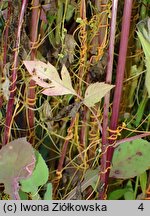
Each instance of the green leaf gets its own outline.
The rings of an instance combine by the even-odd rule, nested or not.
[[[44,200],[52,200],[52,184],[50,183],[47,184],[47,189],[44,195]]]
[[[1,110],[0,113],[0,120],[2,120],[3,116]]]
[[[135,123],[134,122],[135,126],[135,127],[139,127],[138,126],[140,123],[143,117],[145,108],[147,104],[148,99],[147,96],[148,95],[145,95],[140,102],[139,106],[138,104],[138,110],[137,108]]]
[[[142,191],[143,194],[145,194],[147,185],[147,173],[145,172],[141,174],[139,178],[140,184]]]
[[[64,47],[64,52],[65,58],[68,58],[69,62],[69,63],[73,63],[74,59],[75,51],[76,42],[73,35],[67,34],[65,34]]]
[[[124,196],[125,200],[133,200],[134,198],[134,192],[132,186],[132,182],[129,180],[127,183],[126,187],[124,188],[118,189],[110,193],[108,197],[109,200],[118,200],[122,198],[122,200]]]
[[[115,178],[119,178],[126,179],[141,175],[144,171],[149,169],[150,165],[150,158],[149,154],[150,150],[150,143],[147,141],[142,139],[138,139],[133,141],[123,143],[118,146],[115,150],[112,161],[112,168],[110,172],[110,176]]]
[[[20,190],[19,193],[20,199],[23,200],[28,200],[28,194]]]
[[[134,193],[132,185],[132,183],[130,180],[127,182],[126,189],[127,190],[124,195],[125,200],[134,200]]]
[[[95,103],[99,102],[114,86],[114,85],[105,84],[104,82],[97,82],[93,84],[90,84],[87,88],[85,92],[85,96],[83,102],[87,107],[91,107],[95,105]]]
[[[93,190],[95,190],[97,185],[97,183],[99,179],[99,174],[98,176],[99,171],[99,168],[93,170],[92,169],[88,169],[86,173],[85,174],[84,180],[82,186],[80,187],[84,186],[85,190],[88,186],[92,186]]]
[[[20,182],[21,184],[21,190],[28,193],[31,192],[33,194],[34,194],[38,191],[38,187],[41,186],[42,186],[48,181],[49,171],[48,173],[48,168],[44,160],[41,155],[38,151],[35,151],[36,161],[35,169],[34,170],[32,176],[25,180],[21,180]]]
[[[5,189],[5,193],[10,195],[10,199],[20,199],[19,194],[19,182],[20,180],[28,178],[32,173],[35,165],[35,158],[34,151],[30,143],[26,141],[26,138],[20,138],[13,141],[2,147],[0,151],[0,183],[4,183]]]
[[[84,23],[83,22],[82,18],[78,17],[76,20],[76,22],[82,24],[80,23]]]
[[[118,200],[122,198],[127,190],[126,188],[122,189],[118,189],[110,193],[108,197],[109,200]]]
[[[81,184],[81,192],[82,192],[88,188],[90,186],[92,186],[93,190],[96,190],[98,181],[99,179],[99,168],[95,169],[88,169],[85,174],[84,180]],[[76,188],[78,187],[75,187],[69,194],[66,199],[73,199],[73,198],[76,194]]]
[[[138,77],[137,77],[133,79],[130,85],[130,89],[128,97],[128,103],[130,107],[132,107],[134,103],[135,92],[137,89],[138,81]],[[140,67],[137,67],[137,65],[132,65],[130,69],[130,76],[133,77],[138,75],[140,71]]]
[[[68,4],[66,15],[65,19],[66,19],[67,22],[70,20],[73,15],[75,8],[75,6],[71,4]]]
[[[150,18],[147,18],[141,21],[137,24],[138,30],[137,34],[138,34],[139,39],[142,45],[145,56],[146,67],[147,69],[145,80],[145,85],[147,89],[149,98],[150,96]]]

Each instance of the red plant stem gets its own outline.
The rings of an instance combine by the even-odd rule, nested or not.
[[[84,149],[84,148],[86,144],[86,137],[87,125],[86,127],[87,117],[88,111],[87,107],[84,107],[84,110],[82,116],[82,125],[80,133],[80,147]]]
[[[81,93],[82,91],[82,86],[81,88],[82,84],[82,79],[84,75],[85,71],[85,67],[84,65],[86,61],[86,57],[87,58],[83,51],[84,48],[85,50],[84,45],[86,48],[87,44],[87,39],[85,36],[84,40],[81,35],[81,49],[80,54],[81,62],[79,68],[79,76],[80,80],[78,90],[79,95],[83,93]],[[87,117],[87,109],[88,108],[84,107],[83,115],[81,116],[82,120],[82,126],[80,132],[80,145],[81,149],[84,149],[86,144],[86,127],[85,125]],[[80,17],[84,20],[86,20],[87,19],[86,14],[86,4],[85,0],[81,0],[80,7]],[[81,28],[81,33],[86,32],[86,27],[84,26],[82,27]]]
[[[40,5],[39,0],[33,0],[32,9],[31,28],[32,26],[31,31],[31,44],[32,42],[31,49],[32,49],[31,54],[31,58],[33,61],[36,55],[36,49],[38,34],[38,26],[40,14]]]
[[[118,122],[119,114],[119,110],[121,98],[123,83],[125,67],[126,58],[128,42],[129,36],[130,24],[132,8],[132,4],[133,0],[126,0],[125,3],[124,8],[122,25],[121,38],[120,45],[118,62],[117,69],[116,85],[115,90],[113,104],[112,111],[112,115],[110,124],[110,128],[113,130],[116,130]]]
[[[60,180],[62,177],[62,172],[63,166],[67,151],[67,146],[68,148],[69,141],[72,136],[72,130],[74,126],[76,117],[75,117],[73,118],[72,119],[70,125],[70,127],[68,129],[68,133],[67,138],[64,143],[61,151],[61,156],[60,156],[58,164],[56,173],[56,177],[54,181],[53,188],[53,192],[54,200],[57,193],[57,189],[59,185]]]
[[[114,0],[112,6],[112,15],[110,27],[110,37],[109,42],[108,57],[108,61],[106,75],[106,83],[111,84],[112,80],[112,71],[113,67],[114,49],[115,37],[116,27],[116,22],[117,14],[118,0]],[[104,103],[103,120],[102,139],[102,152],[105,152],[108,145],[107,134],[108,123],[109,107],[110,97],[110,93],[107,93],[104,99]],[[105,153],[103,155],[102,153],[101,164],[101,168],[102,172],[105,172],[106,168],[107,154]],[[100,172],[101,185],[105,184],[106,181],[105,176],[106,178],[105,174],[101,174]],[[103,194],[99,194],[100,199],[103,199]]]
[[[119,115],[119,111],[121,96],[123,84],[124,75],[126,58],[128,42],[130,26],[131,15],[132,9],[132,4],[133,0],[126,0],[124,4],[123,18],[122,23],[122,27],[120,44],[118,61],[116,74],[116,84],[114,96],[112,111],[112,115],[110,125],[110,129],[115,131],[117,128],[118,121]],[[105,199],[107,187],[108,185],[108,181],[110,170],[111,162],[114,150],[114,148],[112,145],[114,141],[109,141],[110,146],[108,145],[107,147],[105,164],[106,162],[105,166],[103,166],[105,169],[105,171],[101,173],[101,184],[105,186],[103,188],[100,192],[99,195],[99,199]]]
[[[85,149],[84,148],[86,145],[86,139],[87,127],[86,123],[88,118],[88,109],[85,105],[84,107],[82,117],[82,126],[80,132],[80,145],[81,149]],[[86,80],[87,83],[89,83],[89,75],[87,75]]]
[[[81,0],[80,12],[80,16],[83,20],[86,19],[86,5],[85,0]]]
[[[10,134],[12,122],[13,119],[12,118],[14,103],[14,99],[16,91],[16,85],[18,65],[18,57],[20,42],[21,30],[23,22],[25,12],[28,0],[23,0],[22,3],[21,10],[19,18],[18,28],[17,31],[15,47],[14,52],[14,59],[12,69],[11,83],[10,88],[10,94],[8,104],[7,106],[6,119],[4,133],[3,141],[2,145],[4,145],[8,143],[9,141]]]
[[[101,27],[100,27],[98,35],[97,34],[98,44],[99,46],[102,45],[103,42],[106,34],[107,24],[108,15],[106,11],[107,9],[109,0],[95,0],[95,4],[97,7],[99,12],[103,14],[101,22]]]
[[[4,98],[0,97],[0,110],[3,104],[3,99]]]
[[[108,59],[106,75],[106,83],[111,84],[112,80],[112,71],[113,67],[114,51],[115,36],[116,28],[116,22],[117,12],[118,0],[114,0],[113,2],[112,9],[112,14],[111,23],[109,44],[108,55]],[[109,93],[105,96],[104,100],[104,104],[103,121],[103,129],[102,138],[102,142],[104,149],[106,148],[107,140],[107,133],[108,121],[109,109],[110,93]],[[105,159],[104,161],[106,161]]]
[[[40,12],[40,5],[39,0],[33,0],[32,5],[32,10],[31,27],[31,50],[31,60],[34,60],[36,56],[36,49],[38,34],[38,27]],[[35,97],[36,96],[35,89],[36,86],[35,81],[31,80],[29,84],[28,99],[28,103],[29,107],[28,112],[28,119],[29,137],[29,143],[30,141],[33,145],[34,143],[34,111],[33,109],[35,105],[36,100]]]
[[[11,2],[8,2],[8,6],[7,19],[7,25],[6,26],[4,36],[5,34],[4,39],[4,47],[3,62],[3,67],[4,67],[6,63],[7,53],[8,38],[9,26],[11,11]]]
[[[118,140],[114,146],[115,148],[123,143],[132,141],[138,139],[145,137],[146,137],[150,136],[150,132],[146,132],[142,134],[141,134],[126,138],[119,140]]]
[[[4,39],[3,54],[3,58],[2,62],[0,59],[0,69],[2,72],[1,76],[1,80],[0,82],[2,82],[2,80],[5,80],[5,75],[3,71],[4,71],[4,68],[6,64],[7,53],[7,49],[8,39],[9,26],[11,11],[11,4],[12,3],[8,2],[7,16],[6,20],[7,20],[6,28],[5,26],[3,41]],[[2,107],[3,101],[3,96],[0,96],[0,108]]]
[[[66,139],[63,145],[63,147],[61,153],[61,157],[60,157],[57,169],[58,174],[59,173],[61,173],[63,166],[64,160],[66,156],[67,148],[69,143],[69,139]],[[72,118],[69,129],[68,135],[69,137],[70,134],[69,133],[72,133],[72,129],[74,126],[75,122],[75,118],[76,117]]]

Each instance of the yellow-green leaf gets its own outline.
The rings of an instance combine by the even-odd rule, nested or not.
[[[150,28],[149,26],[150,18],[144,20],[139,22],[138,27],[138,31],[137,33],[140,41],[142,45],[143,50],[145,55],[145,61],[147,70],[145,80],[145,85],[147,89],[149,98],[150,96]]]
[[[83,101],[83,102],[87,107],[91,107],[95,105],[95,103],[99,102],[114,86],[114,85],[105,84],[104,82],[97,82],[93,84],[91,84],[89,85],[85,92],[85,97]]]

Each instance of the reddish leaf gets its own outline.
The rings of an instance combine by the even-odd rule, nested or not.
[[[20,199],[18,192],[19,190],[19,182],[21,179],[25,179],[29,177],[32,173],[35,165],[35,158],[33,149],[31,145],[31,144],[26,141],[26,138],[19,138],[9,143],[3,147],[0,151],[0,183],[4,183],[5,189],[5,193],[9,194],[11,199]]]
[[[62,79],[60,79],[60,77],[55,67],[49,63],[47,64],[44,63],[40,61],[24,61],[24,63],[27,69],[31,75],[33,80],[40,86],[46,88],[46,89],[42,91],[42,93],[49,96],[53,96],[70,94],[77,95],[77,94],[73,88],[71,83],[71,79],[67,69],[64,65],[61,71],[61,75]],[[48,80],[48,82],[47,82],[43,80]]]

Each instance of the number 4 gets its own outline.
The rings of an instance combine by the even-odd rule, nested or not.
[[[139,210],[143,211],[144,209],[143,203],[141,203],[138,208]]]

